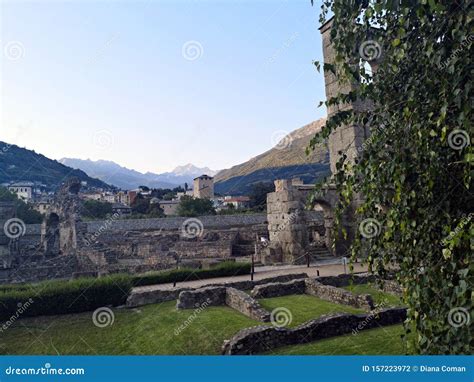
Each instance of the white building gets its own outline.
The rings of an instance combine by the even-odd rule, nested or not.
[[[18,197],[18,198],[23,200],[27,202],[31,200],[33,196],[33,183],[29,182],[24,182],[26,183],[14,183],[9,185],[8,188],[9,191],[15,193]]]

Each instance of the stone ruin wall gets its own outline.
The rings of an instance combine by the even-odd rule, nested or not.
[[[241,240],[255,240],[255,234],[267,235],[266,214],[251,214],[247,215],[209,216],[199,217],[203,227],[202,235],[194,238],[183,237],[182,229],[185,218],[174,218],[94,221],[84,222],[75,219],[73,224],[66,219],[66,223],[60,224],[55,233],[45,224],[26,225],[26,231],[18,240],[16,253],[11,255],[9,238],[0,233],[0,283],[23,282],[32,282],[56,278],[66,279],[82,276],[95,276],[102,274],[121,272],[136,273],[180,267],[209,267],[223,260],[238,260],[232,253],[233,244]],[[75,240],[60,240],[60,233]]]

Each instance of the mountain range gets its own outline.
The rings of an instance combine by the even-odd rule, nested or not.
[[[217,193],[241,195],[249,193],[253,184],[261,182],[272,182],[277,179],[287,179],[299,177],[306,183],[312,183],[330,174],[328,147],[324,145],[318,146],[307,156],[305,150],[313,136],[324,126],[326,119],[321,118],[306,125],[286,135],[271,149],[243,163],[221,171],[215,177],[215,189]]]
[[[0,141],[0,183],[18,182],[23,181],[40,183],[45,185],[47,189],[54,190],[63,182],[67,179],[73,177],[77,177],[82,181],[87,182],[87,186],[106,189],[112,189],[113,187],[103,181],[91,177],[83,171],[69,167],[34,151],[23,148]]]
[[[135,189],[142,185],[154,188],[173,188],[178,186],[182,186],[186,183],[191,186],[194,178],[204,174],[214,176],[216,172],[206,167],[202,168],[197,167],[191,164],[176,167],[173,171],[159,174],[150,172],[144,173],[124,167],[112,161],[102,160],[93,161],[89,159],[85,160],[74,158],[62,158],[59,162],[70,167],[82,170],[91,176],[123,189]]]
[[[326,144],[318,146],[307,156],[305,150],[311,139],[326,124],[323,118],[306,125],[286,135],[271,149],[245,162],[228,169],[217,172],[206,167],[200,168],[190,164],[176,167],[173,171],[159,174],[150,172],[144,173],[124,167],[112,161],[102,160],[95,161],[70,158],[64,158],[59,161],[52,160],[31,150],[0,142],[0,183],[16,181],[31,181],[43,183],[53,190],[66,178],[74,176],[88,183],[92,187],[108,189],[116,187],[124,189],[135,189],[142,185],[154,188],[173,188],[186,183],[191,186],[194,178],[204,174],[214,176],[216,193],[227,195],[244,195],[250,192],[254,184],[262,182],[269,183],[277,179],[287,179],[299,177],[306,183],[312,183],[329,174],[329,156]]]

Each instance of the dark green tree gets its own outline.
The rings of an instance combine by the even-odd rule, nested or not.
[[[43,219],[43,215],[39,212],[33,209],[32,205],[24,202],[24,201],[18,198],[16,194],[11,192],[5,187],[0,187],[0,201],[9,202],[13,202],[15,206],[15,211],[16,217],[22,220],[26,224],[37,224],[41,223]]]
[[[188,196],[183,196],[178,207],[177,214],[180,216],[184,216],[191,217],[205,215],[212,215],[216,214],[215,208],[214,208],[211,200],[207,199],[196,198]]]
[[[82,216],[86,218],[93,219],[103,219],[112,214],[112,204],[107,202],[100,201],[94,200],[86,200],[83,205]]]
[[[324,70],[337,75],[341,83],[357,84],[349,93],[340,94],[326,101],[326,106],[343,105],[357,101],[371,105],[370,110],[358,112],[345,108],[330,117],[322,131],[311,143],[312,147],[328,137],[336,128],[345,124],[367,126],[371,132],[356,163],[350,163],[343,154],[331,181],[336,185],[341,197],[335,220],[340,223],[342,213],[357,194],[364,199],[356,214],[362,222],[368,218],[375,222],[381,230],[370,238],[357,236],[352,249],[353,258],[366,253],[370,271],[382,275],[391,268],[403,288],[403,300],[408,307],[407,332],[415,330],[411,343],[413,351],[428,354],[449,354],[472,353],[473,275],[474,232],[472,180],[473,149],[472,138],[472,85],[473,51],[472,36],[473,24],[472,3],[466,0],[390,1],[356,1],[332,0],[323,2],[321,22],[330,14],[334,16],[331,38],[335,51],[335,65],[324,64]],[[379,63],[373,74],[365,69],[362,59]]]

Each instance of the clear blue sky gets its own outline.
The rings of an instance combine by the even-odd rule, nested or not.
[[[321,41],[318,26],[319,5],[311,6],[310,0],[266,1],[91,1],[1,1],[1,103],[2,111],[0,139],[34,150],[54,159],[69,157],[111,160],[139,171],[163,172],[189,162],[214,169],[228,168],[263,152],[272,146],[272,138],[281,131],[291,131],[324,115],[325,110],[316,106],[324,97],[324,81],[311,62],[322,58]],[[182,51],[188,41],[199,42],[191,43],[189,53]]]

